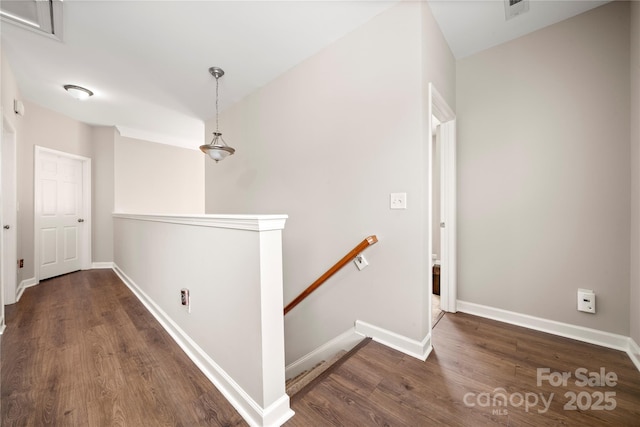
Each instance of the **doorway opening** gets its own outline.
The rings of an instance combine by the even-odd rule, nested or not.
[[[431,307],[431,311],[432,329],[436,326],[438,322],[444,315],[441,305],[441,290],[440,285],[441,259],[441,232],[440,225],[442,221],[441,202],[441,197],[442,191],[441,186],[442,182],[441,152],[440,127],[441,123],[436,117],[432,115],[431,142],[431,150],[432,154],[431,167],[431,173],[432,183],[431,188],[432,194],[431,198],[432,210],[431,233],[432,248],[430,265],[432,278]]]
[[[429,127],[431,133],[428,139],[429,187],[428,228],[430,232],[427,244],[430,256],[429,262],[429,304],[431,327],[432,329],[445,312],[456,312],[457,289],[456,284],[456,136],[455,132],[456,122],[455,114],[431,82],[429,88]]]
[[[2,286],[3,305],[16,303],[17,297],[18,270],[17,265],[17,217],[16,162],[16,131],[9,121],[3,115],[2,122],[2,140],[0,146],[0,167],[1,185],[0,189],[1,199],[0,203],[2,231],[0,266]]]

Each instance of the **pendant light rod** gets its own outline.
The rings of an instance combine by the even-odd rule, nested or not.
[[[216,67],[210,67],[209,70],[210,74],[214,76],[216,80],[216,96],[215,100],[216,116],[216,132],[219,133],[219,78],[225,74],[223,69]]]

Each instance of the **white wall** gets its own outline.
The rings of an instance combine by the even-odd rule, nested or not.
[[[114,222],[114,245],[116,270],[197,364],[246,419],[255,421],[251,425],[279,425],[292,415],[285,390],[282,285],[282,258],[281,233],[286,217],[228,217],[216,218],[184,216],[177,217],[116,214]],[[191,311],[181,305],[180,291],[183,287],[190,290]]]
[[[419,341],[428,333],[425,300],[429,256],[423,241],[430,235],[424,207],[428,187],[423,175],[428,166],[425,160],[429,134],[424,134],[423,84],[444,66],[434,61],[424,63],[423,55],[432,55],[424,39],[438,28],[422,31],[423,17],[431,14],[417,2],[402,2],[297,66],[222,113],[220,128],[229,144],[237,149],[235,155],[218,164],[206,162],[206,213],[287,213],[289,218],[283,240],[285,303],[289,302],[366,236],[376,233],[380,242],[366,251],[369,267],[359,273],[354,265],[346,266],[308,299],[289,313],[284,320],[288,364],[345,331],[358,319]],[[389,210],[390,192],[407,192],[408,210]],[[214,121],[207,122],[207,135],[213,130]],[[454,83],[446,82],[447,94]]]
[[[630,306],[630,333],[635,342],[640,344],[640,4],[635,0],[631,5],[631,112],[630,116],[631,124],[631,171],[632,175],[631,188],[631,271]]]
[[[465,301],[624,335],[629,335],[630,164],[629,129],[629,6],[627,2],[613,2],[584,14],[459,61],[457,67],[458,155],[458,298]],[[596,291],[598,313],[594,315],[576,312],[576,292],[579,287]]]
[[[193,214],[204,213],[204,155],[198,151],[124,137],[116,133],[114,154],[115,212],[144,213],[178,213]]]

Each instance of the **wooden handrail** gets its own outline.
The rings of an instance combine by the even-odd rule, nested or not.
[[[286,314],[319,287],[334,274],[348,263],[354,259],[365,249],[371,245],[375,244],[378,240],[376,236],[373,235],[368,237],[361,242],[339,261],[335,264],[292,301],[284,309],[284,314]]]

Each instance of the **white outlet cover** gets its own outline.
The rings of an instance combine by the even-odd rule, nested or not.
[[[407,194],[405,193],[391,193],[390,196],[390,209],[407,209]]]
[[[578,294],[577,307],[578,311],[581,311],[589,313],[596,313],[596,298],[595,294],[592,290],[582,289],[578,289]]]
[[[368,262],[364,256],[365,255],[359,254],[354,260],[354,262],[359,270],[361,270],[368,266]]]

